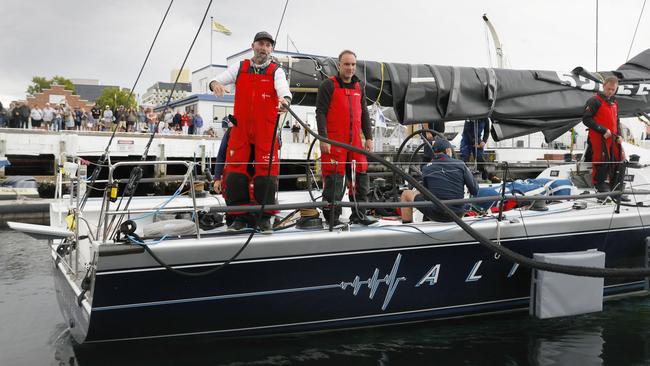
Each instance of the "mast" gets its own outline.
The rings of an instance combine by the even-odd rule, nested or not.
[[[497,62],[498,68],[504,68],[504,64],[502,44],[501,43],[494,27],[487,17],[487,14],[483,14],[482,18],[485,22],[489,30],[493,40],[496,50],[497,58]]]

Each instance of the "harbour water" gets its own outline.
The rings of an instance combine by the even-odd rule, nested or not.
[[[0,366],[27,365],[308,365],[611,365],[650,365],[650,297],[641,297],[606,303],[603,313],[540,321],[522,313],[481,318],[445,321],[329,333],[223,341],[207,338],[76,347],[68,334],[57,304],[50,272],[51,264],[45,243],[11,231],[0,231]]]

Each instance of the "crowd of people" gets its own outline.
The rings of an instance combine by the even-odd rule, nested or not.
[[[205,129],[204,121],[200,114],[189,111],[174,113],[168,108],[158,113],[151,108],[118,106],[114,109],[107,105],[102,108],[97,105],[89,109],[83,108],[75,108],[66,103],[54,104],[48,103],[42,108],[36,106],[30,107],[26,102],[12,102],[6,109],[0,101],[0,127],[30,129],[39,129],[49,131],[73,130],[80,131],[112,131],[116,129],[120,132],[135,132],[150,133],[154,131],[161,134],[194,135],[210,134],[215,137],[216,133],[213,129]]]

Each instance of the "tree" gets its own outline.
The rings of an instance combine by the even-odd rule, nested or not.
[[[65,78],[61,76],[55,76],[50,80],[52,80],[52,84],[56,84],[64,86],[64,89],[69,90],[73,92],[73,94],[76,94],[76,91],[74,85],[71,80]]]
[[[61,76],[55,76],[48,80],[47,78],[40,76],[34,76],[32,79],[32,85],[29,86],[27,90],[27,94],[34,95],[41,92],[45,89],[49,89],[54,84],[56,84],[64,86],[64,89],[69,90],[75,93],[75,89],[74,84],[70,80],[65,78]]]
[[[114,110],[121,105],[127,108],[132,107],[136,107],[137,103],[135,98],[132,94],[129,99],[129,91],[125,89],[121,90],[116,87],[111,87],[103,90],[101,96],[96,100],[95,104],[101,108],[107,105],[111,107]]]

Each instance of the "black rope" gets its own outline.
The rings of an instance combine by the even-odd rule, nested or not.
[[[579,276],[592,277],[650,277],[650,268],[600,268],[577,266],[564,265],[551,263],[543,263],[532,259],[493,242],[488,238],[475,230],[458,216],[420,183],[397,166],[378,155],[361,148],[324,137],[316,133],[306,124],[302,120],[290,107],[288,110],[301,125],[313,136],[319,140],[364,155],[373,160],[381,163],[390,169],[416,188],[423,195],[445,213],[460,227],[480,244],[500,255],[527,268],[560,273]]]

